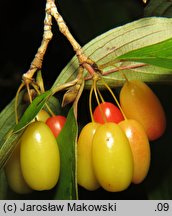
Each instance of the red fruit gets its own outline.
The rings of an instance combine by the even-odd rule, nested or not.
[[[48,125],[55,137],[57,137],[62,129],[66,121],[66,117],[58,115],[57,116],[53,116],[47,119],[46,124]]]
[[[113,103],[108,102],[104,102],[100,104],[99,104],[94,111],[93,115],[94,121],[99,123],[104,124],[106,122],[111,122],[118,123],[123,120],[124,120],[124,118],[121,112],[118,107],[113,104]]]

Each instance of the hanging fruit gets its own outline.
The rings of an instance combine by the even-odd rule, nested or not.
[[[112,103],[108,102],[102,102],[102,103],[98,105],[95,109],[93,113],[94,121],[95,121],[102,124],[106,122],[111,122],[118,123],[123,120],[124,120],[124,119],[123,115],[118,107]]]
[[[120,104],[123,111],[128,119],[134,119],[141,123],[143,126],[148,136],[149,140],[155,140],[159,138],[164,133],[166,126],[166,119],[164,110],[158,98],[153,92],[144,82],[137,80],[130,80],[132,81],[127,80],[121,90],[120,95]]]
[[[48,190],[53,188],[57,184],[59,176],[60,170],[60,158],[58,146],[55,138],[48,126],[43,122],[32,122],[26,129],[21,139],[20,157],[22,173],[25,180],[30,187],[35,190]]]
[[[95,190],[100,187],[100,186],[95,176],[94,170],[92,162],[92,143],[94,135],[97,129],[100,125],[100,124],[93,122],[91,122],[86,125],[82,129],[78,139],[77,150],[77,181],[79,185],[90,191]]]
[[[135,120],[130,120],[132,119],[126,120],[128,119],[125,120],[120,122],[119,125],[125,133],[129,141],[133,156],[134,164],[134,171],[133,175],[132,182],[136,184],[141,183],[145,178],[148,172],[150,165],[150,156],[151,158],[150,151],[150,147],[148,138],[145,132],[143,127],[140,123]]]
[[[23,174],[21,169],[20,158],[20,142],[19,142],[16,147],[10,158],[8,160],[5,166],[5,173],[9,187],[15,192],[19,194],[27,194],[32,192],[32,190],[28,185],[24,179]]]
[[[121,128],[117,124],[113,123],[106,123],[98,127],[93,138],[92,156],[93,164],[95,175],[99,183],[105,190],[113,192],[122,191],[128,188],[131,182],[133,175],[133,158],[130,146],[127,138]]]

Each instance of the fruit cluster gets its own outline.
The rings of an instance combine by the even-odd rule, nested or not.
[[[144,83],[138,80],[126,81],[120,92],[119,103],[111,90],[105,83],[105,85],[115,100],[117,105],[109,102],[105,102],[100,92],[96,86],[96,80],[94,80],[93,85],[90,91],[90,97],[89,102],[92,121],[83,127],[78,138],[77,149],[77,180],[79,185],[89,190],[95,190],[100,187],[108,191],[115,192],[125,190],[132,183],[137,184],[142,182],[145,178],[149,170],[151,155],[149,142],[158,138],[164,133],[166,125],[165,113],[159,100],[149,87]],[[41,110],[36,117],[35,120],[28,125],[14,151],[5,166],[6,177],[9,185],[12,190],[20,194],[29,193],[34,190],[42,191],[52,189],[58,182],[60,171],[60,157],[59,148],[56,139],[64,125],[66,120],[65,116],[54,116],[50,117],[46,111]],[[93,113],[91,105],[92,93],[94,91],[98,104]]]
[[[120,104],[115,97],[115,99],[117,106],[111,103],[103,101],[100,104],[95,87],[93,83],[93,87],[98,104],[93,113],[91,108],[92,122],[89,123],[82,129],[78,139],[77,152],[78,157],[77,166],[77,172],[78,184],[88,190],[95,190],[100,187],[101,187],[108,191],[115,192],[124,190],[132,183],[137,184],[142,182],[145,178],[149,170],[151,154],[149,142],[158,138],[165,132],[166,122],[165,113],[159,100],[150,88],[143,82],[137,80],[127,81],[121,89],[119,98]],[[114,98],[114,95],[109,87],[106,86],[109,90]],[[98,91],[100,98],[103,99],[99,91]],[[93,90],[91,90],[89,95],[91,95]]]
[[[32,192],[34,189],[39,191],[52,189],[57,183],[59,178],[60,168],[60,157],[59,148],[56,139],[64,125],[66,120],[65,116],[54,116],[50,117],[47,111],[41,110],[36,117],[36,120],[32,122],[28,125],[15,149],[5,166],[5,172],[8,183],[11,189],[15,192],[21,194],[26,194]]]

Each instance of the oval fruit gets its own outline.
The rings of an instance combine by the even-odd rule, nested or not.
[[[93,137],[96,131],[99,126],[99,124],[94,122],[90,122],[82,129],[78,139],[77,150],[77,178],[78,184],[86,189],[91,191],[95,190],[100,187],[99,183],[98,183],[94,173],[92,162],[92,143]]]
[[[8,183],[9,187],[15,192],[21,194],[27,194],[32,192],[32,189],[28,186],[23,177],[22,170],[21,172],[20,157],[20,143],[18,143],[14,151],[11,156],[7,162],[5,166],[5,173]]]
[[[55,137],[57,137],[62,129],[66,121],[66,117],[59,115],[55,116],[53,116],[47,119],[46,123],[51,130]]]
[[[142,125],[138,122],[130,119],[131,120],[125,120],[119,123],[119,125],[125,133],[129,141],[131,149],[133,154],[134,166],[134,172],[132,180],[133,183],[137,184],[142,182],[145,178],[148,172],[150,165],[150,147],[148,138]]]
[[[99,123],[104,124],[106,122],[111,122],[118,123],[123,120],[124,120],[124,118],[121,112],[118,107],[113,104],[113,103],[108,102],[104,102],[100,104],[95,108],[95,109],[93,113],[94,122],[95,121]]]
[[[126,81],[126,82],[122,88],[120,94],[120,103],[123,111],[128,119],[134,119],[138,121],[138,122],[142,124],[148,136],[149,140],[154,140],[158,138],[164,133],[166,126],[166,120],[165,113],[161,104],[159,100],[155,94],[153,92],[145,83],[138,80],[134,80],[130,81]]]
[[[51,116],[44,110],[40,110],[36,117],[37,122],[38,121],[41,121],[46,122],[46,120]]]
[[[58,181],[60,169],[60,160],[59,149],[56,140],[49,127],[43,122],[32,122],[26,129],[21,139],[20,157],[22,173],[25,180],[30,187],[35,190],[48,190],[54,187]]]
[[[133,175],[133,158],[129,142],[125,134],[122,130],[117,124],[113,123],[106,123],[98,127],[93,138],[92,156],[93,164],[94,169],[96,177],[99,183],[105,190],[113,192],[121,191],[126,189],[130,185]]]

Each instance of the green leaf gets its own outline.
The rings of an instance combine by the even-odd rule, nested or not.
[[[1,111],[0,116],[1,121],[0,122],[0,148],[2,144],[2,139],[9,131],[13,129],[16,123],[15,122],[15,99],[14,99]],[[22,102],[22,98],[24,93],[24,91],[22,91],[19,96],[18,105],[18,110],[19,118],[20,118],[27,106],[27,104]]]
[[[145,7],[144,12],[144,16],[157,16],[172,17],[172,2],[168,0],[150,0],[147,6]]]
[[[118,57],[117,59],[124,60],[128,60],[132,61],[141,62],[157,66],[162,67],[169,69],[172,69],[172,38],[169,39],[155,44],[151,45],[135,50],[129,52],[125,54]]]
[[[0,174],[0,200],[4,200],[7,199],[7,194],[8,188],[6,179],[4,171],[1,171]]]
[[[56,97],[52,96],[49,98],[48,99],[46,103],[49,107],[53,113],[57,115],[57,114],[61,114],[62,110],[61,111],[61,106],[59,101]],[[48,112],[47,106],[44,106],[44,109]]]
[[[115,87],[123,85],[125,80],[120,71],[115,70],[117,66],[124,66],[128,69],[123,70],[129,79],[133,78],[148,82],[155,82],[153,83],[162,82],[172,82],[172,76],[171,69],[161,68],[154,66],[150,65],[142,66],[143,67],[138,66],[138,63],[129,61],[124,63],[117,63],[117,57],[134,50],[138,49],[164,41],[171,38],[172,32],[172,19],[168,18],[162,18],[154,17],[152,18],[145,18],[132,22],[120,27],[115,28],[97,37],[84,46],[83,49],[84,53],[98,64],[98,65],[106,75],[105,78],[110,87]],[[78,61],[76,55],[72,59],[62,71],[53,85],[59,85],[64,82],[70,81],[76,77],[78,69]],[[90,88],[91,82],[86,80],[86,88]],[[116,71],[115,73],[109,74],[110,71]]]
[[[8,133],[7,135],[3,137],[2,141],[2,145],[0,149],[0,172],[3,167],[5,163],[9,157],[13,150],[17,144],[23,132],[23,130],[21,130],[17,133],[12,132],[14,131],[9,131],[9,135]]]
[[[35,98],[26,110],[23,115],[18,124],[15,126],[14,131],[15,132],[19,131],[20,130],[26,126],[29,122],[31,122],[38,113],[43,107],[48,99],[51,95],[51,91],[47,91],[43,93]]]
[[[77,124],[72,107],[69,112],[67,118],[67,120],[62,131],[60,133],[57,139],[57,142],[59,146],[60,152],[60,159],[61,163],[60,176],[56,189],[54,199],[69,200],[78,198],[77,192],[76,173],[76,163],[75,152],[77,135],[78,131]]]
[[[15,125],[16,125],[15,120],[15,99],[14,99],[1,111],[0,116],[1,121],[0,122],[0,148],[3,142],[2,141],[2,140],[5,135],[11,130],[14,129]],[[46,100],[48,105],[55,114],[59,114],[61,112],[60,109],[61,109],[60,106],[59,101],[53,96],[52,96]],[[23,90],[19,95],[18,105],[18,109],[19,119],[20,119],[26,109],[28,105],[28,104],[22,102],[22,99],[24,92]],[[33,118],[35,117],[32,113]],[[40,97],[39,99],[36,100],[40,100]],[[46,107],[45,108],[46,110]]]

